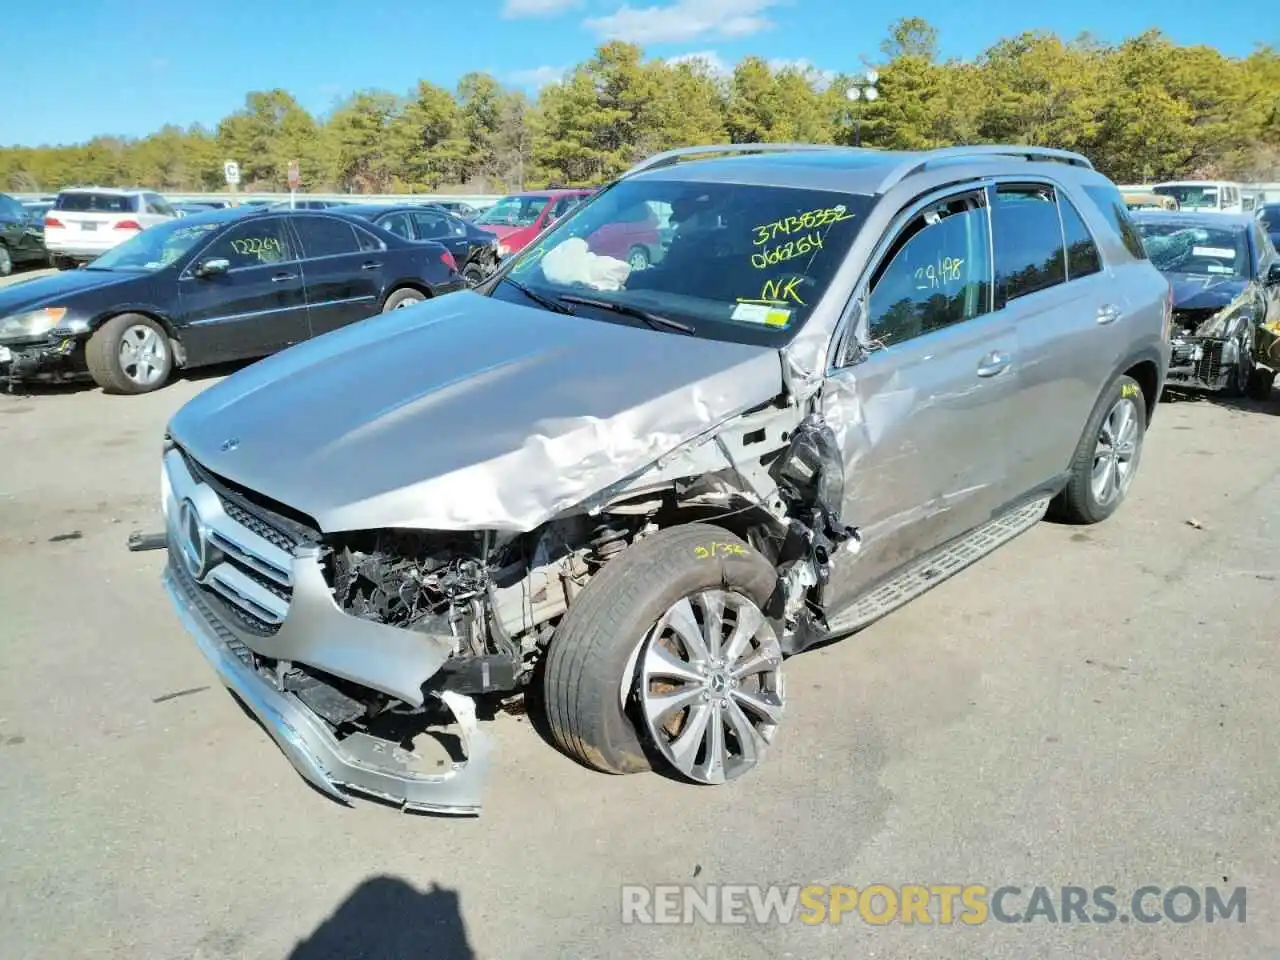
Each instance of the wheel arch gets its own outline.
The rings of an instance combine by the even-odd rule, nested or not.
[[[113,305],[110,309],[91,320],[89,326],[89,335],[94,334],[111,320],[124,315],[135,315],[144,317],[158,323],[164,330],[171,344],[175,367],[184,367],[186,360],[185,349],[176,326],[171,319],[161,311],[147,305]]]

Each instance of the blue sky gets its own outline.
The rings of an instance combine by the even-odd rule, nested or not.
[[[1280,21],[1261,17],[1260,0],[1221,0],[1209,6],[1157,0],[1074,0],[1050,4],[995,0],[977,4],[922,0],[910,6],[837,0],[372,0],[48,0],[6,0],[0,23],[0,145],[78,142],[96,134],[143,135],[167,122],[212,124],[241,105],[249,90],[284,87],[309,109],[321,114],[355,89],[376,88],[403,94],[421,78],[450,87],[468,70],[488,70],[505,83],[533,90],[589,55],[597,44],[611,38],[639,41],[650,55],[668,58],[699,52],[728,65],[750,53],[776,61],[804,61],[822,70],[857,69],[867,57],[874,59],[889,23],[900,16],[921,15],[940,29],[943,55],[971,57],[1002,36],[1042,28],[1070,36],[1086,30],[1113,41],[1157,25],[1181,43],[1206,43],[1233,55],[1246,55],[1256,43],[1280,40]]]

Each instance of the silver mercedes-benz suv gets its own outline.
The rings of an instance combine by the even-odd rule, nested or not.
[[[191,400],[171,421],[162,464],[169,560],[164,582],[183,621],[221,678],[256,715],[304,777],[337,799],[365,793],[414,810],[478,812],[492,735],[476,717],[528,695],[563,751],[601,772],[624,773],[660,767],[697,783],[718,784],[747,773],[785,731],[784,659],[816,643],[856,631],[1034,525],[1049,509],[1069,523],[1104,521],[1129,492],[1168,365],[1169,285],[1147,260],[1117,189],[1082,156],[1048,149],[986,146],[914,154],[800,145],[738,145],[675,150],[641,163],[548,230],[476,289],[340,329],[243,370]],[[450,723],[466,749],[434,767],[417,747],[437,725]],[[660,224],[642,268],[618,252],[653,222]]]

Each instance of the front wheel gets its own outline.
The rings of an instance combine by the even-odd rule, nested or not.
[[[651,260],[649,253],[646,247],[639,245],[635,245],[630,248],[627,257],[627,261],[633,271],[642,271],[649,267]]]
[[[1237,359],[1232,368],[1226,388],[1226,392],[1229,396],[1237,398],[1248,396],[1250,382],[1255,368],[1251,341],[1247,334],[1243,334],[1237,344]]]
[[[173,354],[167,333],[161,325],[152,318],[137,314],[123,314],[109,320],[90,337],[85,349],[86,364],[93,379],[105,392],[116,394],[139,394],[153,391],[167,383],[173,368]]]
[[[0,277],[7,277],[12,273],[13,267],[13,261],[12,256],[8,248],[4,243],[0,243]]]
[[[656,759],[687,780],[715,785],[744,775],[759,762],[778,727],[784,707],[780,643],[764,613],[777,585],[776,572],[761,554],[724,529],[700,523],[665,530],[644,538],[607,563],[572,605],[552,638],[545,665],[543,694],[552,735],[563,751],[596,770],[617,774],[643,771]]]
[[[1069,523],[1092,524],[1107,519],[1119,506],[1126,495],[1139,464],[1146,428],[1146,406],[1142,389],[1136,380],[1123,374],[1115,380],[1100,398],[1088,422],[1070,466],[1070,478],[1066,487],[1053,502],[1053,513]]]

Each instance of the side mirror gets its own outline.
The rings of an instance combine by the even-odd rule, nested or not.
[[[230,263],[227,259],[221,258],[216,258],[201,262],[196,268],[194,272],[195,276],[202,278],[208,278],[226,273],[230,268]]]

